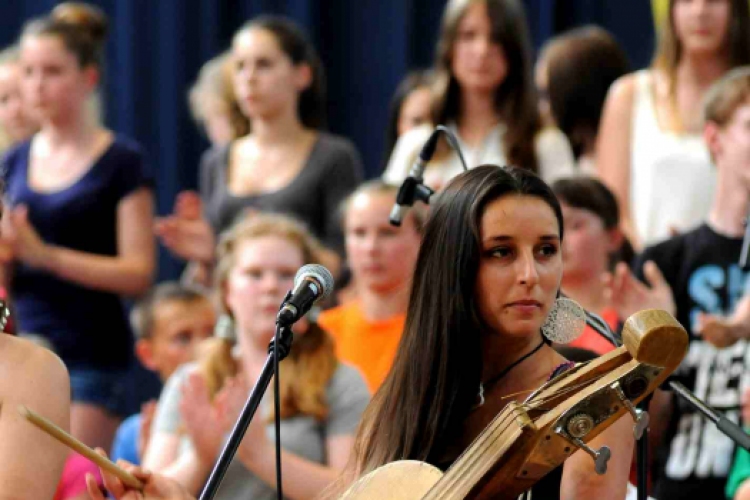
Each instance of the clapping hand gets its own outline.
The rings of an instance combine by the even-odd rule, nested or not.
[[[180,403],[180,412],[186,431],[190,438],[198,458],[203,464],[213,464],[220,451],[226,430],[213,403],[210,399],[208,387],[202,375],[198,372],[191,372],[182,387],[182,397]]]
[[[2,224],[2,238],[0,238],[0,260],[4,263],[8,263],[13,260],[18,260],[33,268],[42,268],[50,264],[51,258],[51,248],[41,238],[29,220],[28,208],[22,204],[9,210],[3,215]]]
[[[237,376],[226,380],[221,390],[217,393],[214,402],[218,415],[222,422],[224,427],[231,431],[238,419],[249,394],[249,386],[243,376]],[[261,407],[260,407],[249,425],[239,451],[242,457],[251,461],[264,458],[270,456],[271,443],[266,433],[264,420]]]
[[[174,207],[174,214],[157,219],[154,226],[154,231],[164,245],[173,253],[184,260],[208,263],[212,261],[214,256],[214,236],[213,231],[208,222],[202,215],[202,203],[197,193],[189,191],[179,194]]]
[[[677,312],[671,287],[666,281],[659,269],[653,261],[647,261],[644,265],[644,275],[648,285],[641,282],[635,277],[625,263],[619,263],[613,273],[604,277],[607,298],[610,304],[615,308],[620,318],[626,319],[635,313],[645,309],[662,309],[673,315]]]

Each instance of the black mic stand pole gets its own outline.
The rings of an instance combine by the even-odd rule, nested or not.
[[[236,423],[218,459],[198,500],[212,500],[217,492],[225,474],[239,447],[250,423],[251,422],[274,375],[274,358],[275,342],[273,339],[269,345],[269,354],[261,373],[246,402]],[[278,350],[279,361],[285,359],[291,350],[293,335],[290,326],[282,326],[277,324],[278,337],[279,341]],[[284,304],[291,297],[290,292],[285,299]]]
[[[648,500],[649,456],[649,426],[645,427],[641,435],[636,442],[636,462],[637,494],[637,500]],[[653,395],[650,395],[643,400],[638,405],[636,411],[646,412]]]
[[[715,424],[718,429],[729,438],[738,446],[750,452],[750,436],[739,426],[726,417],[707,405],[691,392],[682,384],[674,381],[670,381],[669,386],[692,406],[700,412],[706,418]]]

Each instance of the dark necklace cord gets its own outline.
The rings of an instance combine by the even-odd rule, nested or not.
[[[546,343],[544,339],[532,350],[515,361],[492,378],[486,381],[480,383],[479,394],[478,394],[480,402],[476,406],[480,406],[484,404],[484,389],[493,385],[503,378],[514,368],[540,350]]]

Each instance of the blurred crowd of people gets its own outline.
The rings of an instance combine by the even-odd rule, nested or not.
[[[137,141],[107,128],[100,115],[98,94],[108,25],[104,12],[86,3],[66,2],[23,26],[17,45],[0,52],[0,144],[4,185],[0,258],[3,298],[13,312],[7,334],[0,338],[0,403],[10,408],[22,403],[37,410],[86,444],[155,473],[196,497],[266,360],[279,307],[301,265],[321,262],[336,276],[336,293],[293,327],[296,337],[291,354],[279,367],[283,494],[292,499],[314,499],[338,484],[344,470],[362,472],[392,452],[374,452],[385,446],[369,402],[383,414],[406,416],[390,408],[408,361],[391,370],[410,332],[420,329],[416,270],[431,208],[416,203],[398,228],[387,221],[399,188],[436,124],[445,125],[455,136],[470,170],[483,165],[518,167],[545,181],[561,210],[562,293],[603,318],[614,332],[636,311],[655,307],[672,313],[690,333],[690,350],[676,376],[706,402],[737,423],[750,411],[750,298],[747,273],[738,266],[750,203],[750,14],[747,0],[669,0],[659,30],[659,41],[650,68],[634,71],[615,38],[599,26],[580,27],[550,39],[535,58],[521,0],[449,0],[443,15],[434,66],[405,75],[392,97],[381,176],[366,181],[360,155],[351,140],[326,131],[324,70],[316,50],[300,27],[284,17],[260,16],[239,27],[226,51],[205,63],[187,97],[193,117],[213,145],[200,160],[199,190],[179,193],[169,216],[154,216],[154,176]],[[750,500],[750,454],[735,451],[733,442],[670,392],[657,391],[651,403],[652,496],[658,499],[719,498]],[[16,498],[97,499],[104,480],[94,465],[52,442],[6,410],[0,420],[0,493]],[[270,390],[229,468],[218,499],[275,499],[274,413]],[[458,154],[442,138],[423,176],[437,198],[464,169]],[[133,414],[127,373],[133,356],[164,383],[162,395]],[[589,326],[573,343],[553,346],[567,360],[586,361],[616,348]],[[153,284],[157,243],[187,263],[180,281]],[[559,499],[586,491],[564,486],[586,466],[573,459],[551,487]],[[614,471],[601,487],[615,498],[625,498],[626,482]],[[629,474],[631,443],[622,445],[615,470]]]

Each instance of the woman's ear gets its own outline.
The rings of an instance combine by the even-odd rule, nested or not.
[[[300,93],[306,90],[312,85],[313,79],[313,72],[312,68],[308,63],[302,63],[295,66],[295,75],[294,80],[295,86]]]
[[[613,253],[619,251],[623,244],[624,240],[624,235],[622,231],[619,227],[615,227],[606,231],[608,240],[607,249],[609,253]]]
[[[721,137],[721,128],[717,123],[709,121],[705,125],[703,131],[703,138],[712,160],[715,162],[720,155],[722,150]]]
[[[88,90],[92,92],[96,89],[100,82],[100,71],[95,65],[90,65],[83,68],[82,71],[85,83]]]

